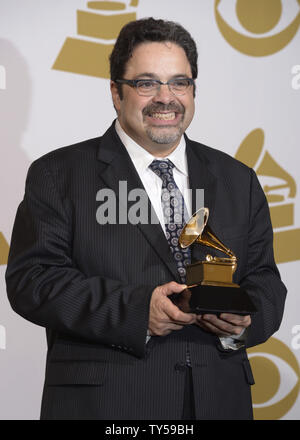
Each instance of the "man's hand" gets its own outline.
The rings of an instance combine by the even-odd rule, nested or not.
[[[148,326],[151,336],[165,336],[173,331],[182,329],[184,325],[192,324],[196,322],[196,316],[197,315],[183,312],[167,297],[174,293],[179,293],[188,287],[182,284],[179,284],[173,281],[155,288],[152,294],[150,305],[149,322]]]
[[[227,313],[223,313],[219,316],[213,314],[197,315],[197,325],[206,330],[215,334],[220,337],[225,336],[230,336],[234,335],[236,336],[240,335],[245,328],[249,327],[251,323],[251,318],[249,314],[245,316]]]

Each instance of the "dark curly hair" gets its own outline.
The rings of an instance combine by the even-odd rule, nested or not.
[[[151,17],[130,22],[122,28],[109,59],[110,63],[110,72],[111,80],[115,81],[118,79],[122,79],[126,69],[126,65],[137,45],[147,42],[163,42],[168,41],[176,44],[184,50],[191,67],[192,75],[193,80],[197,78],[198,72],[197,62],[198,58],[197,48],[195,42],[188,31],[177,23],[160,19],[155,19]],[[118,89],[121,100],[122,98],[122,86],[118,83]]]

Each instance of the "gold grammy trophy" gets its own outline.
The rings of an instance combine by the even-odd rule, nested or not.
[[[208,208],[202,208],[197,211],[185,225],[179,238],[179,243],[182,248],[187,248],[193,245],[202,245],[220,251],[226,255],[226,257],[218,257],[207,254],[205,261],[198,261],[187,266],[186,271],[186,283],[189,289],[183,295],[184,300],[179,301],[178,305],[186,311],[197,313],[214,313],[218,314],[224,312],[243,314],[250,314],[257,311],[246,291],[237,284],[233,283],[232,279],[237,267],[237,259],[233,252],[222,243],[207,224],[209,213]],[[187,308],[187,300],[189,304]]]

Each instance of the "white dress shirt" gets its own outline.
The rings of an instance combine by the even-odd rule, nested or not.
[[[149,167],[154,159],[162,160],[162,158],[155,157],[142,147],[137,144],[134,140],[127,135],[120,125],[119,121],[117,119],[115,126],[117,133],[125,147],[142,182],[164,232],[165,234],[165,225],[161,201],[162,183],[162,179],[153,172]],[[163,159],[169,159],[175,166],[173,170],[174,179],[180,191],[183,195],[189,219],[191,215],[191,193],[189,190],[188,168],[186,154],[186,145],[184,137],[182,136],[179,144],[171,154]]]

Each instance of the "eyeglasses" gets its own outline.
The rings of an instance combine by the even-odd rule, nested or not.
[[[151,79],[140,79],[134,80],[120,79],[115,81],[116,83],[125,84],[135,88],[137,92],[140,96],[155,96],[161,88],[161,85],[168,85],[169,90],[175,95],[180,96],[186,93],[190,86],[195,85],[193,78],[176,78],[170,80],[167,82],[163,82],[159,80]]]

